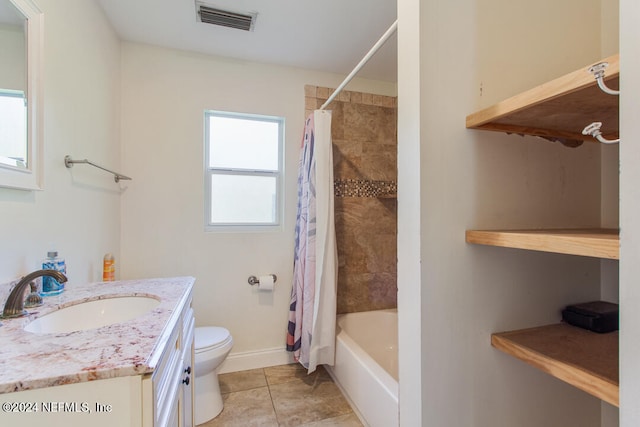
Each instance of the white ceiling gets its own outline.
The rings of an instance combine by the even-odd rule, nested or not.
[[[250,32],[197,22],[195,0],[97,0],[121,38],[125,40],[252,61],[298,67],[347,75],[396,19],[396,0],[205,0],[213,7],[238,12],[258,12],[254,30]],[[393,82],[397,81],[397,38],[394,34],[360,72],[357,77]]]

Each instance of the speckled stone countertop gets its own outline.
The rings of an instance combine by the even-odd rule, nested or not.
[[[120,281],[83,284],[67,283],[65,291],[61,295],[45,297],[43,306],[27,309],[29,316],[13,319],[1,319],[0,334],[0,393],[5,393],[101,379],[144,374],[152,372],[190,294],[194,281],[192,277],[168,278]],[[147,313],[128,321],[94,329],[56,334],[38,334],[22,330],[29,322],[40,316],[77,303],[118,296],[144,296],[156,298],[160,301],[159,305]],[[1,300],[3,307],[6,296]]]

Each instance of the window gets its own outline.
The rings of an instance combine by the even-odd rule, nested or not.
[[[240,225],[254,229],[260,227],[272,227],[280,225],[281,206],[282,158],[284,131],[284,118],[214,111],[205,111],[205,229],[210,230],[229,228],[237,229]]]

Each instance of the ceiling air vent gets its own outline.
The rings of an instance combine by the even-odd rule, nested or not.
[[[241,13],[224,10],[196,2],[198,21],[205,23],[243,30],[248,31],[253,31],[255,20],[257,13]]]

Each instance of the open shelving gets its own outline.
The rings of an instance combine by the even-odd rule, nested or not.
[[[586,127],[595,122],[602,122],[602,142],[619,138],[618,96],[605,93],[587,66],[469,115],[466,119],[466,128],[536,136],[577,147],[584,141],[595,141],[592,136],[582,134]],[[558,324],[492,334],[492,346],[594,396],[616,406],[619,402],[618,332],[599,334],[562,323]],[[603,229],[569,229],[494,230],[466,230],[466,243],[618,260],[620,255],[619,230]],[[604,85],[615,90],[619,87],[619,54],[599,61],[608,63],[603,80]]]
[[[619,406],[618,359],[618,332],[600,334],[562,323],[527,329],[493,334],[491,340],[494,347],[613,405]]]
[[[466,119],[466,128],[538,136],[554,139],[577,141],[592,140],[590,136],[582,135],[582,129],[593,122],[603,122],[603,135],[608,138],[618,138],[619,133],[618,106],[618,97],[606,94],[599,88],[593,75],[585,67],[519,94],[470,115]],[[608,86],[618,89],[619,84],[619,55],[616,54],[600,61],[609,63],[604,79]]]
[[[553,229],[549,230],[466,230],[466,242],[469,243],[520,249],[576,255],[610,259],[619,259],[619,235],[618,230],[602,229]]]

